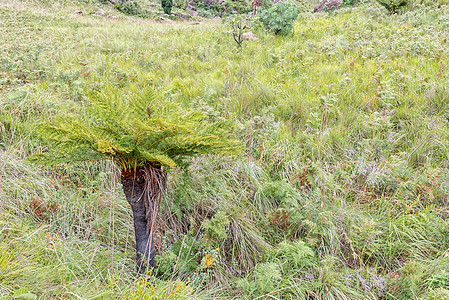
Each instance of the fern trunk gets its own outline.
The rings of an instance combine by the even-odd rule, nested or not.
[[[136,244],[136,261],[138,274],[145,274],[148,267],[154,267],[155,263],[155,251],[153,235],[156,230],[156,225],[157,201],[160,195],[164,192],[166,179],[166,173],[162,171],[160,166],[155,166],[148,163],[142,167],[137,167],[135,170],[128,172],[123,171],[121,177],[122,186],[127,200],[131,206],[133,214]]]

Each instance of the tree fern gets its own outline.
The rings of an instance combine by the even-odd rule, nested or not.
[[[165,190],[167,177],[164,168],[177,167],[186,157],[207,153],[236,154],[241,151],[241,144],[230,132],[230,124],[226,122],[210,122],[202,112],[184,109],[177,103],[167,100],[156,99],[155,93],[149,87],[142,90],[132,89],[126,93],[118,89],[111,87],[102,92],[92,92],[88,95],[91,101],[77,114],[69,113],[56,117],[51,121],[38,124],[35,131],[52,146],[51,151],[31,156],[30,160],[41,163],[51,165],[75,161],[92,161],[112,158],[122,169],[121,180],[125,195],[133,211],[137,256],[137,272],[144,273],[147,264],[154,266],[154,251],[153,238],[158,200]]]
[[[80,114],[68,114],[60,116],[49,122],[41,123],[36,127],[35,131],[51,144],[57,155],[52,152],[47,154],[35,155],[29,159],[47,164],[59,164],[64,162],[88,160],[99,160],[110,157],[120,166],[123,171],[129,171],[148,162],[162,165],[166,167],[174,167],[186,157],[199,154],[208,153],[237,154],[241,149],[241,145],[229,132],[229,123],[225,122],[210,123],[202,112],[184,110],[176,103],[166,100],[156,100],[154,92],[148,89],[141,92],[135,91],[125,94],[111,87],[107,92],[94,92],[89,95],[91,101]]]

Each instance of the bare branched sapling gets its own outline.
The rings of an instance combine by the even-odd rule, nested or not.
[[[236,15],[236,16],[228,20],[231,27],[231,32],[233,36],[235,42],[237,43],[238,47],[241,47],[245,38],[245,33],[249,32],[250,29],[254,26],[254,22],[249,18],[243,15]]]

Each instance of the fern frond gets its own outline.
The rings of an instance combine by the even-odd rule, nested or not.
[[[175,167],[177,164],[174,160],[167,155],[159,153],[152,153],[141,148],[138,148],[139,152],[143,158],[144,158],[148,161],[157,162],[162,165],[164,165],[170,167]]]
[[[37,126],[35,131],[51,144],[56,154],[48,155],[34,155],[30,160],[54,164],[71,161],[104,159],[108,157],[113,159],[125,170],[150,162],[168,167],[175,167],[184,157],[206,153],[236,154],[242,151],[241,143],[230,134],[230,124],[226,122],[210,123],[201,111],[183,111],[179,104],[167,100],[163,101],[156,101],[155,93],[150,89],[139,90],[133,87],[127,93],[112,87],[102,92],[94,92],[90,94],[91,103],[83,109],[81,113],[77,115],[72,114],[59,116],[51,122],[42,123]]]
[[[65,155],[60,153],[45,153],[35,154],[28,157],[28,160],[32,162],[48,166],[52,166],[74,162],[93,161],[104,160],[110,157],[106,155],[101,155],[89,149],[77,148],[69,155]]]

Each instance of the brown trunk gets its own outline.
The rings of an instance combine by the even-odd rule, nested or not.
[[[142,167],[138,167],[134,170],[130,172],[122,172],[121,180],[126,199],[130,203],[133,213],[136,244],[136,251],[137,255],[136,260],[138,274],[145,274],[148,266],[154,267],[155,263],[154,259],[155,253],[153,234],[155,232],[156,206],[159,196],[164,192],[166,179],[166,173],[162,171],[160,166],[154,166],[149,163]]]

